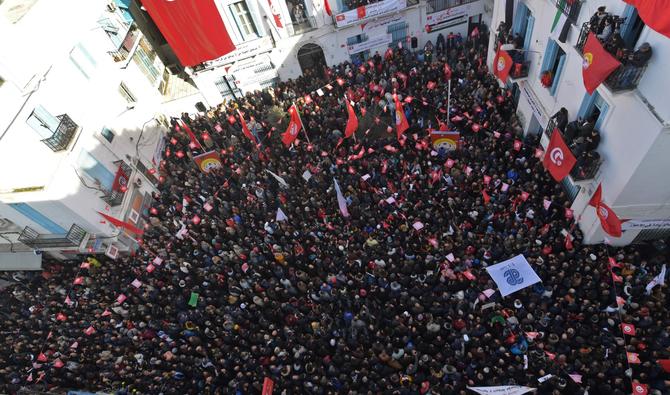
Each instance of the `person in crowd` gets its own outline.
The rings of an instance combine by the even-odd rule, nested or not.
[[[0,393],[17,394],[22,389],[60,393],[72,388],[121,394],[260,394],[266,378],[274,383],[274,394],[468,394],[471,386],[523,385],[535,388],[537,394],[615,395],[632,393],[631,378],[649,385],[650,395],[669,393],[670,377],[659,361],[670,359],[670,326],[666,285],[644,290],[668,259],[668,250],[652,253],[646,248],[584,245],[566,191],[548,175],[535,153],[540,137],[523,135],[511,93],[486,69],[486,46],[454,45],[454,57],[436,56],[425,62],[403,47],[386,57],[374,56],[364,69],[347,62],[328,68],[322,77],[314,72],[220,105],[205,115],[173,118],[161,162],[156,164],[158,189],[142,212],[143,235],[130,234],[137,242],[133,254],[113,259],[98,255],[85,262],[45,260],[43,272],[26,272],[1,291]],[[503,299],[485,268],[519,254],[523,254],[543,281]],[[223,165],[204,174],[191,160],[207,148],[193,148],[180,123],[187,123],[199,139],[207,132]],[[440,154],[432,148],[428,130],[442,124],[461,133],[459,149]],[[304,128],[291,148],[280,143],[288,122],[287,109],[296,102]],[[347,117],[346,101],[353,102],[360,123],[355,138],[343,138]],[[410,126],[399,141],[396,135],[394,92],[403,106]],[[244,136],[237,110],[260,125],[258,145]],[[350,215],[342,216],[332,179],[337,180]],[[452,90],[449,111],[444,64],[450,61]],[[635,337],[621,334],[621,321],[636,325]],[[625,352],[635,352],[643,363],[628,365]],[[622,282],[612,282],[611,260]]]

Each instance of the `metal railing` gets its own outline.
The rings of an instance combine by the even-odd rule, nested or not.
[[[553,0],[557,8],[562,11],[563,14],[567,16],[567,18],[572,24],[576,24],[578,19],[581,8],[581,2],[578,0]]]
[[[301,34],[313,30],[317,28],[316,19],[312,16],[306,16],[302,21],[298,22],[293,22],[287,25],[288,32],[290,36]]]
[[[67,114],[63,114],[56,117],[60,120],[60,122],[51,137],[41,140],[46,145],[53,151],[56,152],[66,149],[76,133],[78,126]]]
[[[105,195],[100,198],[106,203],[112,207],[114,207],[122,204],[125,193],[124,191],[116,190],[111,190],[109,191],[105,191]],[[127,175],[129,179],[128,182],[132,178],[133,170],[125,161],[119,160],[112,163],[119,165],[122,169],[123,173]]]
[[[32,248],[47,248],[70,247],[74,247],[79,246],[86,236],[87,234],[86,230],[74,223],[66,234],[51,234],[43,235],[28,226],[25,227],[18,238],[18,241]]]
[[[588,22],[583,23],[583,24],[581,28],[579,37],[575,47],[579,53],[583,55],[583,49],[586,43],[590,30],[590,23]]]
[[[557,126],[557,123],[555,118],[550,118],[546,127],[544,133],[550,139],[554,130]]]
[[[602,163],[602,159],[598,160],[599,161],[579,165],[579,159],[573,168],[570,173],[571,178],[575,181],[582,181],[591,179],[595,178]],[[555,129],[557,131],[557,124],[556,119],[552,118],[549,121],[545,129],[544,134],[550,139]],[[565,141],[565,137],[560,129],[558,131],[565,142],[569,145],[569,141]]]
[[[604,83],[611,91],[616,92],[636,89],[638,84],[644,73],[648,65],[638,66],[630,64],[625,64],[620,66],[608,76]]]
[[[521,63],[514,63],[510,71],[510,78],[515,79],[525,78],[528,77],[529,73],[530,65],[531,61],[525,61]]]

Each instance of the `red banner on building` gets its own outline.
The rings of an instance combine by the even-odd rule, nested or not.
[[[210,60],[215,59],[235,50],[235,46],[230,38],[214,0],[186,0],[176,1],[154,0],[141,0],[142,4],[175,53],[182,65],[191,66]]]

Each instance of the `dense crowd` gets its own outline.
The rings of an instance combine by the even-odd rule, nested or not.
[[[631,378],[649,385],[651,394],[668,394],[670,377],[655,361],[670,358],[670,323],[665,286],[644,290],[668,256],[638,249],[583,245],[564,188],[549,177],[536,154],[539,136],[524,137],[510,90],[501,87],[485,66],[486,44],[450,42],[427,56],[402,49],[372,56],[370,63],[338,65],[223,104],[203,115],[182,117],[205,147],[190,150],[188,137],[175,119],[161,167],[160,191],[144,216],[148,226],[133,257],[91,259],[91,269],[81,269],[78,262],[46,262],[43,273],[27,274],[23,281],[2,291],[2,347],[0,351],[0,392],[14,393],[23,386],[53,390],[76,388],[152,394],[260,394],[265,376],[273,380],[276,394],[465,394],[467,386],[522,385],[537,388],[537,394],[631,394]],[[497,289],[484,267],[523,253],[543,282],[504,298],[484,291]],[[446,153],[433,151],[426,129],[448,124],[461,132],[460,149]],[[288,122],[286,109],[296,101],[309,141],[302,134],[291,148],[281,145],[280,136]],[[204,174],[193,164],[192,156],[211,149],[221,152],[223,168]],[[411,127],[400,142],[395,135],[393,91],[401,97]],[[344,97],[353,102],[360,121],[356,137],[342,140],[347,114]],[[236,109],[240,109],[261,143],[257,146],[243,135]],[[349,218],[341,216],[332,180],[336,178],[348,203]],[[451,114],[447,114],[446,61],[452,66]],[[612,283],[607,257],[623,265],[615,270],[624,282]],[[637,335],[622,337],[620,320],[636,325]],[[639,353],[640,364],[627,364],[626,351]],[[150,273],[145,269],[157,256],[163,261]],[[82,285],[71,286],[77,272],[84,277]],[[289,218],[276,222],[278,208]],[[625,300],[619,312],[615,295]],[[286,188],[267,169],[286,181]],[[117,303],[119,293],[128,298]]]

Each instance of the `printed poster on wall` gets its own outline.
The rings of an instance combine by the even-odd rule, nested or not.
[[[385,0],[344,12],[335,16],[335,23],[337,27],[350,26],[364,19],[379,16],[388,13],[402,10],[402,9],[406,8],[407,4],[406,0]]]
[[[351,55],[369,50],[380,47],[386,46],[392,42],[392,37],[389,33],[385,35],[379,36],[371,38],[363,42],[350,45],[347,46],[348,53]]]
[[[477,2],[471,3],[431,13],[431,9],[427,9],[425,24],[430,30],[428,31],[432,32],[456,26],[464,23],[468,23],[469,16],[484,13],[483,5],[483,1],[479,1]]]

